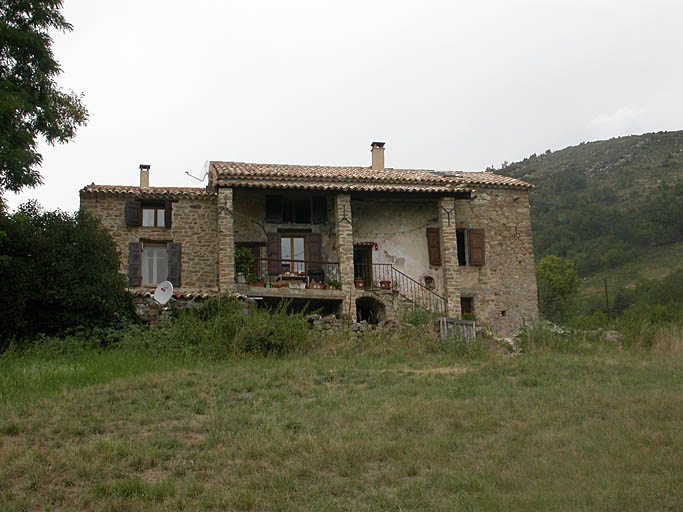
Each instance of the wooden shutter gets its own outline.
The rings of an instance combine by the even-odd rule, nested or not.
[[[266,198],[266,222],[275,223],[283,223],[283,196],[272,196],[268,195]]]
[[[170,228],[172,224],[172,203],[170,200],[166,200],[164,204],[165,210],[165,220],[164,218],[166,228]]]
[[[141,272],[142,268],[142,243],[138,242],[131,242],[129,245],[129,264],[128,269],[129,287],[139,287],[142,283],[142,276]]]
[[[176,288],[181,286],[181,243],[167,243],[168,269],[167,279]]]
[[[126,201],[125,208],[126,226],[131,227],[140,227],[140,202],[138,201],[130,200]]]
[[[312,215],[311,222],[314,224],[319,224],[323,223],[327,221],[327,206],[326,197],[322,196],[312,196]]]
[[[473,266],[481,266],[485,264],[485,237],[483,229],[469,229],[469,263]]]
[[[318,271],[322,270],[322,236],[318,233],[310,233],[308,236],[308,258],[310,261],[308,268],[309,271]]]
[[[428,244],[429,264],[433,266],[439,266],[442,264],[441,257],[441,253],[439,232],[439,228],[427,228],[427,240]]]
[[[268,269],[269,274],[273,275],[282,273],[281,252],[281,239],[279,233],[267,233],[267,247]]]

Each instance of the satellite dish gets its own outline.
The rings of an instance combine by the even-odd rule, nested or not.
[[[164,305],[171,299],[173,292],[173,287],[172,283],[168,281],[164,281],[158,285],[154,293],[153,299],[156,303],[160,305]]]

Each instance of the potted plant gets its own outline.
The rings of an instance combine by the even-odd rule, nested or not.
[[[391,281],[387,280],[382,280],[379,282],[381,290],[382,289],[387,290],[391,289]]]
[[[341,288],[341,284],[339,281],[333,280],[328,280],[326,283],[329,288],[335,290],[340,290]]]
[[[354,283],[355,288],[359,289],[363,289],[365,286],[365,281],[362,279],[356,279],[355,278]]]
[[[252,287],[265,287],[263,280],[259,277],[252,277],[250,280],[249,285]]]
[[[393,281],[391,284],[391,289],[393,294],[396,295],[399,293],[399,286],[397,281]]]

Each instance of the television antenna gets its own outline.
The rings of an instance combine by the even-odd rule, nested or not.
[[[153,299],[156,304],[160,306],[167,304],[172,297],[173,293],[173,287],[172,283],[168,281],[164,281],[158,285],[153,295]]]

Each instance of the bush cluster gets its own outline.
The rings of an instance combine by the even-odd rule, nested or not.
[[[2,287],[0,298],[0,351],[12,340],[23,340],[33,338],[39,333],[50,335],[64,334],[73,329],[111,326],[127,322],[134,318],[134,306],[131,296],[127,293],[125,280],[119,273],[119,258],[114,242],[96,218],[82,212],[72,215],[60,211],[45,212],[34,201],[23,205],[12,215],[0,214],[0,280]]]

